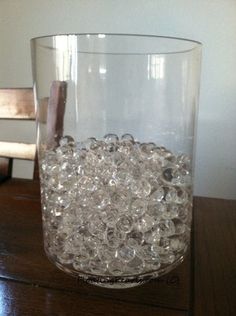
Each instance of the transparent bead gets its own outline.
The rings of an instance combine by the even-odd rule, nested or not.
[[[156,145],[153,143],[142,143],[140,146],[140,148],[141,152],[147,156],[151,156],[154,148],[155,148]]]
[[[123,185],[127,186],[132,180],[132,176],[130,170],[132,168],[129,163],[125,161],[119,167],[119,168],[116,173],[115,177],[121,185]]]
[[[123,141],[127,141],[133,143],[134,142],[134,138],[131,134],[125,133],[127,134],[123,134],[121,137],[122,142]]]
[[[163,175],[163,180],[164,180],[168,183],[172,182],[172,180],[174,176],[173,177],[174,169],[172,168],[166,168],[165,170],[164,168]]]
[[[144,270],[144,262],[140,257],[136,256],[132,259],[132,260],[127,263],[127,266],[130,271],[130,274],[139,274],[143,272]]]
[[[162,168],[164,159],[160,150],[155,147],[156,148],[153,148],[148,158],[149,161],[156,166],[156,170],[160,170],[161,172],[161,166]]]
[[[83,142],[83,147],[81,148],[84,148],[88,150],[92,149],[90,148],[96,146],[97,141],[96,138],[92,137],[91,137],[87,139]]]
[[[171,250],[170,243],[170,238],[173,238],[171,237],[160,237],[160,238],[156,240],[155,244],[153,244],[153,246],[159,254],[163,254],[167,253]]]
[[[162,217],[164,219],[172,219],[178,216],[179,208],[180,207],[176,204],[167,204],[166,210],[167,211],[163,212]]]
[[[192,205],[190,204],[186,204],[188,205],[179,205],[178,208],[178,213],[176,217],[178,217],[181,221],[185,223],[190,216],[191,218]]]
[[[74,149],[72,146],[61,146],[56,149],[56,157],[59,163],[60,162],[65,161],[72,158],[73,157]]]
[[[175,260],[175,255],[173,253],[169,252],[164,254],[160,254],[160,260],[161,264],[172,264]]]
[[[168,203],[176,203],[177,199],[178,198],[176,189],[172,187],[169,187],[166,195],[165,196],[165,201]]]
[[[158,231],[156,230],[150,230],[145,233],[144,234],[144,239],[145,243],[148,243],[153,245],[157,243],[157,241],[158,243],[161,237]]]
[[[159,234],[163,237],[167,237],[175,234],[175,226],[172,220],[160,220],[157,224],[157,229]]]
[[[111,274],[115,276],[119,276],[123,274],[124,272],[124,264],[120,259],[116,258],[114,260],[108,263],[108,269]]]
[[[157,172],[155,172],[155,175],[157,175],[157,177],[155,176],[154,178],[153,173],[153,172],[149,170],[148,173],[149,171],[150,175],[151,176],[147,177],[150,184],[152,188],[152,192],[153,191],[161,189],[161,187],[162,183],[158,177]],[[165,189],[162,186],[163,190]]]
[[[187,226],[178,218],[174,218],[173,221],[175,228],[175,234],[181,234],[185,233],[185,232],[187,228]]]
[[[139,247],[139,242],[134,238],[127,238],[127,245],[132,248],[134,248],[134,249]]]
[[[83,168],[84,166],[87,153],[87,150],[85,148],[81,149],[78,149],[78,145],[77,143],[75,150],[74,157],[76,165],[81,165]]]
[[[178,188],[177,191],[177,196],[176,203],[181,204],[183,204],[187,202],[189,198],[188,199],[188,195],[187,191],[182,188]]]
[[[91,143],[90,145],[90,149],[95,151],[99,152],[100,149],[104,149],[106,146],[105,142],[97,140],[96,141]]]
[[[75,260],[74,262],[73,260],[73,267],[75,270],[85,272],[87,269],[88,271],[89,261],[90,260],[83,261],[79,260]]]
[[[118,255],[118,257],[121,261],[128,262],[132,260],[135,256],[135,250],[131,247],[127,245],[122,245],[122,247],[121,245],[117,251]]]
[[[114,208],[118,209],[120,213],[121,213],[128,209],[130,202],[130,198],[129,191],[128,193],[125,189],[124,191],[120,190],[116,190],[111,196],[111,203],[113,207]]]
[[[134,245],[134,241],[135,239],[135,243],[139,246],[143,243],[144,239],[144,236],[142,232],[138,232],[137,230],[132,230],[131,232],[127,234],[127,242],[129,245],[130,239],[132,244],[132,241]]]
[[[100,209],[103,209],[109,205],[111,201],[110,198],[109,194],[104,190],[99,190],[95,192],[92,197],[93,198],[93,202],[94,206],[95,206]]]
[[[94,237],[88,237],[84,239],[84,241],[83,245],[86,249],[86,250],[88,253],[90,259],[96,257],[98,252],[98,240],[93,238]]]
[[[65,136],[61,138],[59,142],[60,146],[73,145],[74,145],[74,139],[70,136]]]
[[[118,152],[122,153],[126,158],[130,156],[131,154],[132,156],[133,148],[133,143],[131,141],[125,140],[124,142],[124,140],[119,144],[118,151]]]
[[[156,251],[156,249],[151,245],[146,245],[142,247],[142,252],[144,261],[147,263],[159,262],[160,261],[160,257],[158,251]]]
[[[117,185],[118,183],[117,179],[115,177],[116,171],[116,167],[110,164],[105,164],[107,165],[102,166],[100,170],[96,171],[98,172],[100,177],[104,184],[113,185]]]
[[[71,254],[65,253],[61,253],[58,255],[58,259],[61,264],[66,264],[68,265],[72,263],[73,261],[73,255]]]
[[[117,135],[115,134],[109,133],[111,134],[106,134],[104,137],[104,139],[105,143],[109,143],[109,144],[111,143],[116,144],[114,143],[118,142],[119,139]]]
[[[134,181],[132,182],[130,187],[133,194],[138,196],[139,198],[143,198],[147,197],[150,193],[151,191],[151,187],[150,183],[146,180],[144,179],[140,179],[142,180]]]
[[[81,248],[79,253],[74,257],[74,259],[73,263],[84,262],[88,262],[89,258],[89,256],[85,248]]]
[[[192,182],[192,180],[191,176],[189,172],[183,169],[177,169],[173,172],[173,176],[172,183],[179,186],[190,186]]]
[[[78,188],[79,192],[87,191],[92,192],[96,190],[97,189],[96,185],[90,177],[86,176],[83,176],[78,179]]]
[[[88,217],[88,229],[91,234],[96,236],[97,235],[102,236],[104,233],[106,228],[106,224],[102,221],[101,217],[97,214],[92,214],[92,215]]]
[[[124,233],[116,229],[110,228],[108,228],[105,233],[105,241],[109,247],[113,248],[117,248],[122,242],[125,238]]]
[[[174,236],[170,238],[170,249],[174,252],[179,252],[184,251],[185,247],[187,246],[183,239],[178,236]]]
[[[99,159],[98,159],[96,154],[94,152],[90,151],[86,154],[86,163],[91,166],[87,166],[87,168],[89,168],[97,166],[99,162]]]
[[[144,217],[139,218],[135,226],[136,226],[137,230],[140,232],[145,232],[153,228],[155,224],[155,220],[150,216],[146,214],[146,215],[142,216]]]
[[[111,261],[115,259],[116,253],[116,249],[108,247],[106,244],[103,244],[99,247],[98,252],[98,257],[99,257],[101,261],[106,262],[106,263]]]
[[[100,214],[102,221],[109,227],[113,227],[115,226],[118,219],[119,213],[117,209],[113,208],[110,206],[109,206],[105,208]]]
[[[119,166],[124,162],[125,158],[124,154],[122,154],[122,153],[118,151],[116,152],[112,155],[112,160],[116,166]]]
[[[159,202],[153,203],[155,202],[151,202],[148,204],[147,213],[147,214],[151,216],[154,220],[157,220],[161,218],[164,218],[166,213],[167,208],[166,204]]]
[[[76,249],[80,249],[82,247],[83,243],[83,239],[81,235],[82,234],[80,234],[76,232],[72,234],[70,238],[70,244],[72,248]]]
[[[109,190],[115,191],[117,188],[119,184],[119,183],[118,179],[114,178],[112,178],[108,181],[108,185],[107,183]]]
[[[159,259],[158,261],[154,261],[149,263],[146,263],[145,268],[145,272],[149,272],[158,270],[161,266],[161,260]]]
[[[62,195],[61,195],[57,197],[56,200],[57,205],[58,205],[63,208],[65,209],[69,208],[72,202],[70,196]],[[55,194],[52,196],[55,197]]]
[[[97,275],[104,275],[106,273],[107,267],[107,263],[103,261],[98,257],[95,258],[89,261],[89,265],[88,266],[91,273]]]
[[[191,171],[191,162],[190,158],[186,155],[182,154],[182,155],[177,156],[177,162],[180,167],[189,172]]]
[[[131,216],[138,217],[142,216],[146,211],[147,209],[147,202],[144,200],[140,199],[136,199],[132,201],[130,209],[131,213]]]
[[[133,221],[132,217],[126,215],[122,215],[118,220],[116,224],[117,230],[124,233],[127,233],[131,231],[133,226]]]
[[[150,196],[150,199],[149,200],[153,202],[160,202],[163,198],[165,193],[163,187],[160,186],[160,187],[155,190]]]

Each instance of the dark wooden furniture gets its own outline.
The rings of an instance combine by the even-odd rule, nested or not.
[[[39,189],[39,181],[31,180],[20,180],[10,179],[0,185],[0,315],[28,316],[53,315],[57,316],[98,315],[139,315],[180,316],[188,315],[203,316],[236,316],[236,201],[202,198],[194,198],[194,218],[193,237],[191,249],[191,263],[189,257],[175,270],[163,277],[136,288],[121,290],[113,290],[100,288],[89,285],[66,275],[49,262],[43,251]]]

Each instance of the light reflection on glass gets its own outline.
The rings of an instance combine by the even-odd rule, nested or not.
[[[163,57],[156,55],[149,55],[148,58],[148,64],[147,68],[148,74],[148,79],[163,79],[164,75],[164,61],[165,63],[164,57]]]
[[[13,300],[9,298],[9,300],[6,299],[7,295],[8,297],[9,295],[7,286],[3,283],[5,282],[0,282],[0,315],[11,315],[9,308],[9,306],[11,310],[11,304],[10,306],[9,302],[13,302]]]
[[[98,38],[105,38],[106,35],[104,34],[98,34]]]
[[[55,53],[56,55],[56,76],[58,80],[63,81],[71,79],[75,81],[76,81],[77,74],[78,73],[74,70],[77,69],[77,41],[76,36],[72,35],[68,36],[59,36],[54,39],[56,51]]]
[[[101,74],[105,74],[107,71],[107,69],[103,67],[99,67],[99,73]]]

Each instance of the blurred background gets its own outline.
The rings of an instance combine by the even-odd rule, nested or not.
[[[0,88],[27,87],[32,87],[30,44],[30,39],[39,36],[64,33],[132,33],[182,37],[200,41],[203,45],[201,84],[199,107],[194,190],[194,195],[223,198],[236,199],[236,51],[236,0],[159,0],[59,0],[36,0],[0,0]],[[18,122],[0,121],[0,136],[1,140],[14,140],[35,141],[35,123]],[[32,162],[16,161],[14,165],[14,177],[31,177],[33,170]]]

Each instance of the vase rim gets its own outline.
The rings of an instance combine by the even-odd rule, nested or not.
[[[150,52],[149,50],[142,52],[137,52],[130,50],[130,52],[121,52],[97,51],[99,52],[93,51],[78,51],[78,53],[99,54],[110,55],[160,55],[171,54],[188,53],[197,49],[201,49],[202,45],[200,41],[195,40],[186,38],[170,36],[166,36],[150,34],[114,33],[102,33],[100,32],[96,33],[90,32],[88,33],[67,33],[46,35],[35,37],[31,39],[31,43],[36,42],[42,40],[64,37],[90,38],[97,38],[101,39],[112,38],[119,38],[121,39],[126,37],[143,39],[163,40],[161,41],[175,42],[179,44],[182,43],[185,47],[177,49],[171,49],[162,51],[153,49]],[[42,45],[46,48],[53,48],[51,47]],[[189,45],[189,47],[186,46]]]

